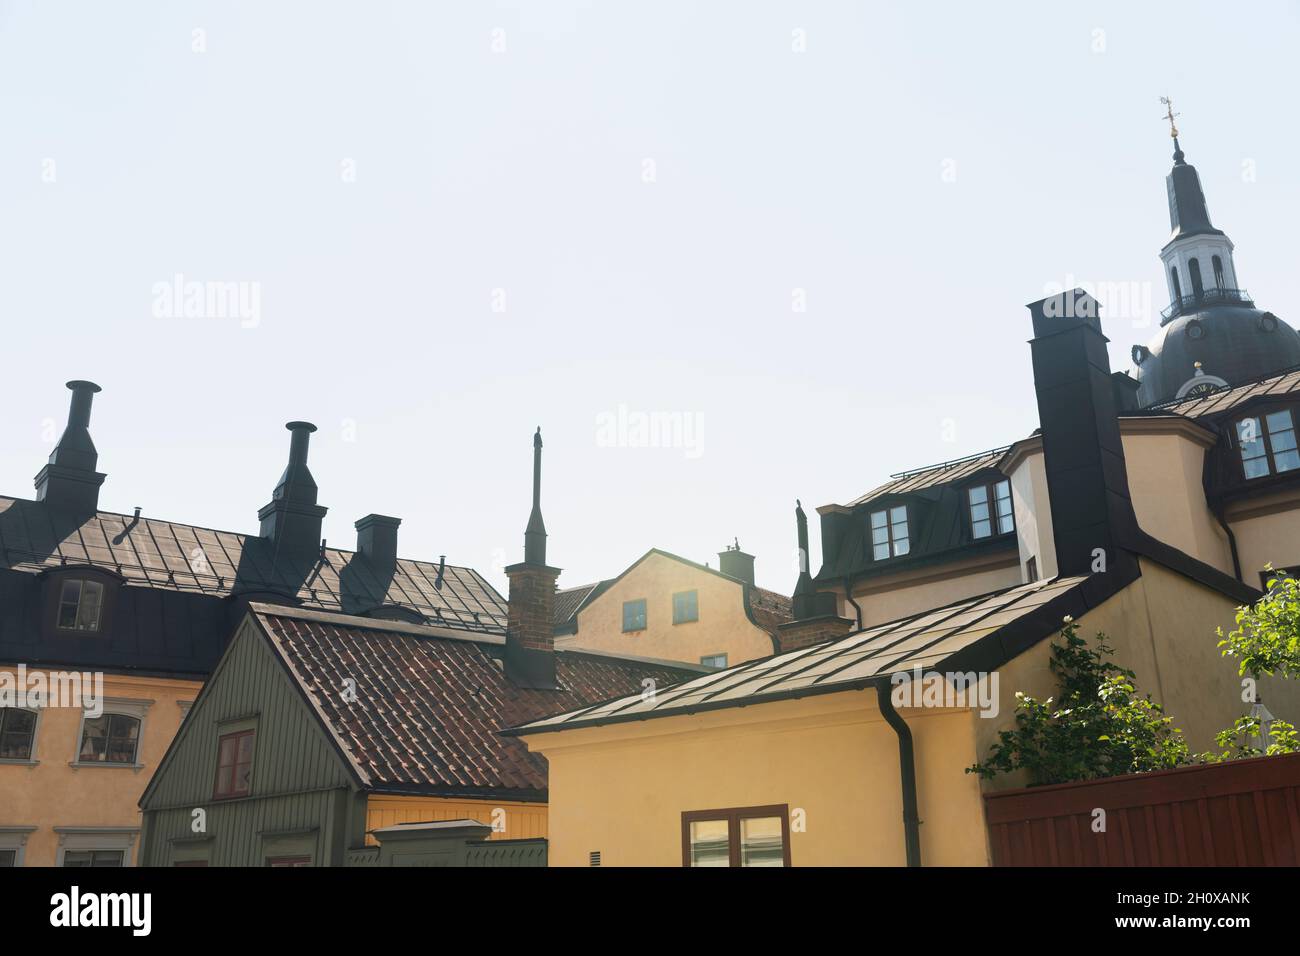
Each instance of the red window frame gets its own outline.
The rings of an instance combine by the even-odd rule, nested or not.
[[[213,799],[229,799],[249,795],[250,785],[246,784],[241,788],[239,784],[241,768],[247,767],[251,778],[251,770],[254,758],[256,729],[248,729],[219,736],[218,744],[217,767],[213,795]],[[252,745],[246,761],[239,758],[243,738],[252,738]],[[226,742],[231,741],[231,748],[227,751]],[[234,758],[226,761],[227,754]]]

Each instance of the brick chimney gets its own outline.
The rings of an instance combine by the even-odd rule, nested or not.
[[[797,499],[796,508],[797,540],[800,570],[793,597],[793,620],[778,626],[778,642],[783,652],[843,637],[852,631],[855,622],[839,616],[837,596],[833,593],[818,591],[809,572],[809,549],[807,519],[801,504]]]
[[[93,396],[102,389],[93,382],[76,380],[65,383],[72,394],[67,425],[48,461],[35,478],[36,498],[51,508],[81,513],[93,513],[97,510],[99,490],[106,476],[96,471],[97,453],[88,429]]]
[[[504,569],[509,579],[508,618],[504,665],[507,676],[522,686],[546,689],[556,689],[553,614],[556,584],[560,569],[546,565],[546,532],[540,508],[540,477],[542,441],[539,427],[534,436],[533,505],[525,535],[525,560]]]
[[[317,486],[307,466],[309,437],[317,429],[313,423],[294,421],[285,426],[291,433],[289,462],[273,493],[272,501],[259,510],[260,536],[272,542],[278,557],[305,559],[317,554],[320,546],[322,522],[328,508],[317,504]]]
[[[755,557],[741,550],[737,539],[733,547],[728,547],[718,553],[719,569],[722,573],[739,580],[751,586],[755,586]]]
[[[1138,526],[1129,492],[1124,453],[1117,416],[1117,395],[1129,390],[1112,377],[1097,301],[1079,288],[1029,304],[1035,337],[1030,342],[1058,569],[1062,576],[1086,575],[1135,560],[1129,550],[1135,544]]]

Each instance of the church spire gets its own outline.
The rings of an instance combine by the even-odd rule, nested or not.
[[[524,564],[546,566],[546,531],[540,507],[540,489],[541,453],[543,445],[539,426],[533,438],[534,454],[533,477],[533,497],[532,508],[525,535],[525,553]]]

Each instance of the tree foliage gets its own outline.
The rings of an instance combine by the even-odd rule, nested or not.
[[[1238,608],[1235,621],[1237,626],[1225,636],[1222,627],[1218,629],[1223,656],[1237,659],[1240,675],[1255,677],[1278,675],[1287,678],[1300,677],[1300,580],[1286,575],[1279,575],[1267,581],[1268,593],[1254,604]]]

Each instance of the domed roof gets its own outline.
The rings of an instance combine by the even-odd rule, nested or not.
[[[1130,374],[1141,383],[1137,400],[1144,407],[1176,399],[1181,387],[1197,374],[1197,362],[1206,377],[1220,379],[1232,386],[1254,381],[1300,364],[1300,334],[1272,313],[1241,305],[1217,305],[1181,315],[1164,325],[1147,346],[1134,346],[1133,357],[1136,367]]]

